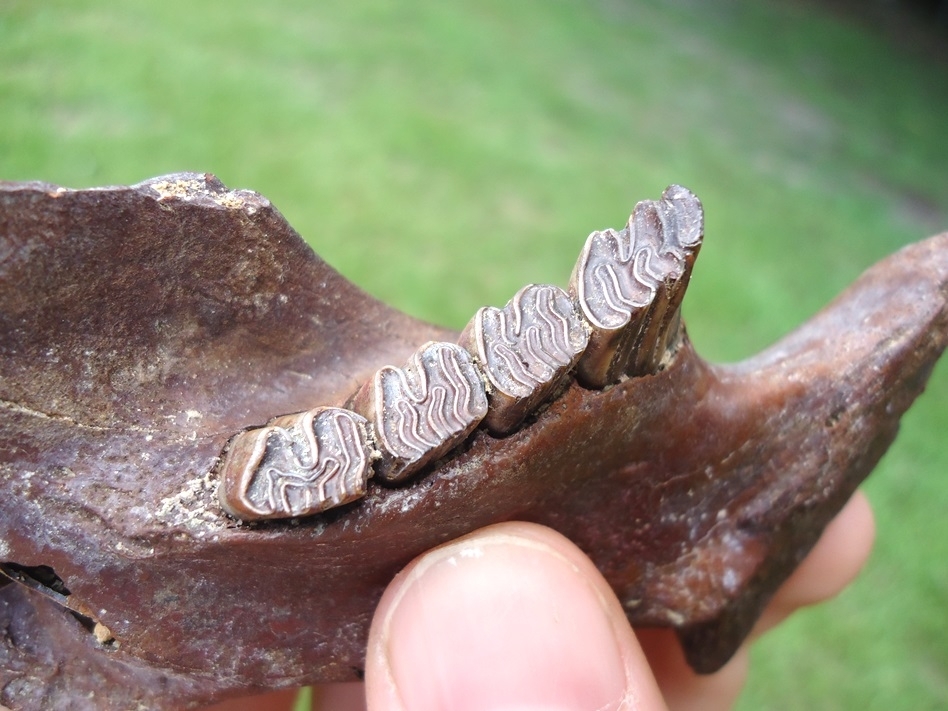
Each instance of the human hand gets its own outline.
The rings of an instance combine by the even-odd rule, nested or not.
[[[422,555],[406,567],[388,587],[375,614],[369,636],[365,684],[324,685],[315,689],[314,709],[330,711],[452,711],[510,709],[677,711],[730,709],[746,678],[748,647],[752,641],[799,608],[834,597],[853,579],[869,555],[874,535],[873,517],[866,498],[858,492],[828,527],[814,549],[773,598],[748,641],[722,670],[712,675],[696,675],[688,666],[671,629],[631,630],[619,602],[592,562],[572,543],[551,529],[533,524],[511,522],[487,527]],[[216,711],[284,711],[291,708],[291,695],[284,694],[219,705]]]

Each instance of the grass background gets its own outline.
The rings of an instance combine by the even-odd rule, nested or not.
[[[528,281],[564,284],[585,237],[592,229],[623,225],[634,203],[677,181],[697,192],[706,207],[706,241],[684,309],[696,347],[711,361],[745,358],[806,319],[871,263],[909,242],[948,228],[948,64],[894,45],[885,36],[813,3],[767,0],[520,0],[313,3],[300,0],[207,2],[115,3],[87,0],[0,0],[0,180],[40,179],[72,187],[133,183],[163,173],[186,170],[216,173],[229,187],[251,188],[265,194],[324,258],[369,292],[419,317],[460,328],[481,304],[500,305]],[[900,438],[866,486],[878,514],[879,540],[869,567],[856,584],[834,603],[799,615],[760,643],[740,709],[932,709],[948,707],[948,482],[948,399],[948,368],[943,363],[906,421]]]

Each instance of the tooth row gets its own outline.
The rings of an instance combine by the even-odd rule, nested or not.
[[[462,332],[458,344],[431,342],[424,344],[403,367],[384,366],[351,397],[345,408],[325,407],[272,419],[266,426],[237,434],[224,454],[218,494],[226,512],[245,520],[297,517],[319,513],[361,498],[372,475],[390,484],[403,481],[458,446],[482,421],[495,436],[509,434],[563,386],[573,370],[584,385],[600,389],[626,376],[654,372],[678,331],[679,309],[703,235],[702,207],[696,197],[684,188],[671,185],[659,200],[638,203],[625,229],[594,232],[588,238],[569,282],[569,293],[555,286],[531,284],[521,289],[502,309],[482,307]]]

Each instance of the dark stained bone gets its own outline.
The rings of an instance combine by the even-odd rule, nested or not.
[[[367,439],[365,417],[341,408],[326,407],[276,418],[265,427],[242,432],[229,443],[220,472],[219,498],[223,508],[232,515],[244,520],[297,517],[315,514],[356,500],[364,496],[368,479],[372,476],[371,458],[372,451]]]
[[[555,286],[532,284],[522,288],[502,309],[482,307],[462,332],[458,342],[474,355],[490,386],[488,393],[489,408],[484,422],[492,432],[502,435],[512,431],[559,387],[584,350],[588,340],[588,331],[567,293]]]
[[[265,200],[249,192],[229,192],[210,177],[182,174],[131,187],[71,192],[42,184],[4,185],[0,196],[0,561],[19,565],[17,575],[38,575],[34,586],[13,580],[0,587],[0,703],[11,708],[178,709],[261,689],[358,678],[370,615],[384,587],[401,565],[432,546],[489,523],[520,518],[553,526],[575,540],[607,576],[635,623],[678,628],[695,668],[709,672],[725,662],[773,593],[894,438],[900,417],[920,391],[948,336],[948,233],[909,247],[871,269],[821,314],[758,356],[730,367],[702,362],[681,331],[662,372],[597,392],[572,385],[527,426],[500,440],[481,430],[426,475],[393,489],[370,482],[363,500],[307,520],[238,526],[221,511],[216,496],[218,454],[233,432],[263,425],[275,415],[342,401],[385,363],[403,363],[425,340],[454,340],[458,336],[408,318],[365,296],[313,255]],[[55,583],[39,566],[49,566],[69,593],[61,600],[42,591]],[[96,637],[96,625],[107,627],[114,641]]]

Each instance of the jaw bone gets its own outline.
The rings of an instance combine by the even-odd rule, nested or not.
[[[344,403],[386,365],[408,363],[421,343],[457,343],[458,334],[409,318],[365,295],[314,255],[265,198],[247,191],[230,191],[208,175],[179,174],[128,187],[71,191],[40,183],[0,185],[0,401],[0,539],[3,545],[2,620],[18,633],[0,652],[4,686],[21,708],[67,707],[93,693],[117,707],[181,708],[245,691],[358,677],[371,613],[387,581],[414,555],[491,522],[521,518],[553,526],[586,550],[617,592],[634,624],[677,628],[693,667],[708,672],[725,663],[772,594],[893,440],[901,416],[921,390],[948,337],[948,233],[911,246],[874,267],[815,318],[761,354],[736,365],[709,365],[697,355],[674,317],[681,288],[667,286],[660,319],[670,345],[636,351],[655,373],[638,378],[639,357],[605,370],[609,388],[563,382],[520,428],[499,438],[482,426],[411,478],[394,485],[368,478],[361,498],[309,518],[239,525],[221,509],[217,494],[220,453],[234,433],[264,426],[275,417]],[[695,230],[664,227],[661,202],[642,217],[648,241]],[[302,502],[302,489],[284,487],[273,502]],[[270,422],[292,435],[306,418]],[[314,452],[291,448],[299,467],[308,468]],[[643,326],[625,341],[651,342],[651,327]],[[308,469],[303,489],[323,476]]]

